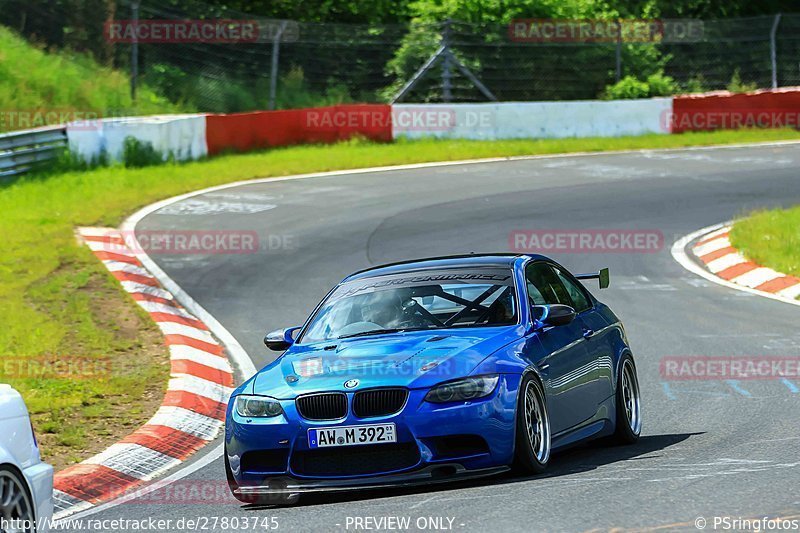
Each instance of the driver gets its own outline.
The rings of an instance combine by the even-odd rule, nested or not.
[[[403,306],[403,301],[397,290],[382,290],[366,295],[365,301],[361,307],[361,313],[363,321],[377,324],[384,328],[399,328],[407,319]]]

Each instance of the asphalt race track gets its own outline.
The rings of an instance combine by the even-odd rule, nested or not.
[[[128,518],[275,517],[280,530],[349,531],[377,528],[385,517],[409,517],[412,531],[419,525],[464,531],[577,531],[595,528],[656,528],[694,530],[696,518],[730,517],[795,516],[800,508],[800,383],[776,381],[663,381],[658,361],[669,356],[798,355],[800,350],[799,308],[713,284],[685,270],[669,255],[672,243],[685,234],[760,207],[787,206],[800,203],[800,145],[560,157],[432,167],[242,185],[182,200],[143,219],[136,231],[230,230],[257,231],[262,245],[258,253],[198,255],[152,254],[153,259],[237,338],[259,368],[276,356],[261,344],[265,331],[301,323],[329,288],[353,270],[402,259],[469,252],[510,251],[509,235],[516,230],[660,230],[665,242],[657,253],[565,253],[552,256],[575,272],[611,267],[611,288],[598,294],[623,319],[635,354],[643,394],[644,432],[639,444],[629,447],[588,446],[553,456],[548,475],[522,479],[511,476],[412,490],[391,490],[307,499],[292,508],[248,507],[223,497],[185,503],[170,499],[125,503],[91,515],[97,519]],[[178,483],[224,483],[222,457]]]

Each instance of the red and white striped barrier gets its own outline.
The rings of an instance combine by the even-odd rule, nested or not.
[[[56,474],[54,496],[57,514],[65,515],[83,510],[123,494],[146,481],[152,480],[183,461],[217,436],[223,426],[227,401],[234,387],[233,370],[222,346],[210,333],[208,327],[176,302],[172,294],[162,288],[157,280],[145,268],[117,230],[106,228],[78,228],[78,234],[111,273],[140,306],[147,311],[162,331],[170,351],[171,375],[161,407],[149,421],[128,436],[99,454]]]
[[[790,300],[795,300],[800,294],[800,278],[780,273],[772,269],[760,266],[744,256],[732,246],[729,237],[731,226],[727,225],[700,238],[692,248],[692,252],[711,274],[726,281],[761,292],[766,293]]]

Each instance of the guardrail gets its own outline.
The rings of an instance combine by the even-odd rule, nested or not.
[[[61,150],[67,147],[67,135],[65,126],[57,126],[17,132],[13,132],[0,135],[0,178],[15,176],[29,171],[41,164],[56,158]]]

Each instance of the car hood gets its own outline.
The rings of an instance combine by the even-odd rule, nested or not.
[[[469,375],[487,356],[519,337],[515,327],[476,328],[442,331],[409,332],[293,346],[281,357],[257,373],[252,380],[252,393],[284,399],[311,392],[326,391],[346,391],[381,386],[400,386],[412,388],[429,387],[440,382]],[[358,380],[358,384],[350,388],[344,387],[347,380]]]

